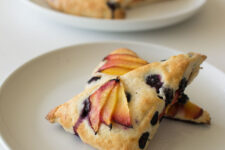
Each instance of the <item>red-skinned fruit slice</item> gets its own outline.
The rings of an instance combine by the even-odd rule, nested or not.
[[[113,121],[114,121],[119,124],[123,125],[127,127],[132,127],[130,113],[129,114],[129,109],[127,100],[124,88],[122,83],[120,83],[120,85],[118,93],[118,99],[115,110],[113,114]]]
[[[109,81],[103,85],[96,91],[90,96],[91,109],[89,113],[89,119],[91,126],[95,132],[96,134],[99,128],[101,119],[100,117],[101,111],[110,94],[110,93],[114,87],[117,81],[118,80],[111,80]]]
[[[176,103],[174,104],[170,107],[168,108],[165,114],[167,115],[165,116],[172,117],[173,117],[180,111],[178,110],[183,109],[183,104]]]
[[[119,67],[129,69],[133,69],[137,68],[141,66],[143,66],[143,64],[135,62],[123,60],[110,60],[112,61],[107,61],[98,71],[100,72],[109,68],[115,67]]]
[[[108,55],[107,58],[106,56],[104,60],[109,60],[107,61],[116,60],[124,60],[134,62],[139,63],[144,65],[148,63],[148,62],[144,60],[139,58],[136,56],[131,55],[127,54],[110,54],[112,55]]]
[[[113,68],[109,68],[102,71],[101,72],[106,74],[115,75],[121,75],[125,74],[130,71],[132,70],[130,69],[129,69],[118,67],[111,67]]]
[[[104,106],[101,113],[102,121],[104,123],[109,126],[111,125],[112,121],[112,116],[116,106],[118,98],[118,90],[120,85],[118,81],[115,86],[112,90],[107,101]]]
[[[203,110],[201,108],[194,104],[189,101],[185,104],[184,105],[184,113],[186,118],[195,119],[199,118],[202,114],[203,112]]]
[[[165,108],[165,113],[167,113],[171,107],[175,106],[176,102],[177,103],[180,93],[179,95],[179,91],[176,91],[174,95],[173,99],[169,105]],[[176,107],[172,108],[171,110],[171,112],[173,108],[173,113],[176,109],[177,112]]]
[[[166,116],[171,117],[175,117],[176,115],[180,116],[184,116],[182,117],[188,119],[193,119],[193,120],[198,118],[202,115],[203,111],[201,108],[194,104],[189,101],[184,104],[181,104],[178,102],[171,106],[166,113]]]

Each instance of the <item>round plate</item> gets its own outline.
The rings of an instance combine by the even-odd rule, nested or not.
[[[126,47],[131,49],[138,53],[139,56],[151,62],[168,58],[169,56],[178,54],[179,52],[165,47],[149,44],[129,42],[104,42],[100,43],[93,43],[77,45],[60,49],[55,51],[50,52],[34,59],[25,64],[15,71],[3,84],[0,91],[0,134],[2,138],[1,142],[6,149],[17,150],[72,150],[76,149],[83,150],[92,150],[94,149],[85,144],[76,136],[66,132],[57,124],[52,125],[45,119],[45,115],[54,107],[65,102],[75,95],[82,91],[87,80],[94,67],[111,51],[117,48]],[[210,112],[212,119],[212,124],[209,126],[191,124],[164,119],[155,138],[151,141],[150,146],[152,150],[160,150],[164,149],[171,150],[210,150],[214,149],[219,150],[223,150],[225,145],[224,141],[225,137],[225,122],[224,117],[225,111],[224,107],[225,103],[224,99],[225,95],[225,75],[219,70],[207,63],[204,63],[200,74],[187,90],[187,93],[192,101],[199,104]]]
[[[108,31],[116,31],[120,32],[127,31],[134,31],[152,29],[160,28],[178,23],[187,19],[194,15],[201,7],[205,4],[206,0],[170,0],[149,5],[139,7],[127,10],[127,15],[126,19],[120,20],[115,20],[97,19],[93,18],[81,17],[71,15],[56,11],[50,8],[44,0],[21,0],[28,5],[28,7],[39,12],[42,16],[49,17],[57,22],[67,24],[76,27],[95,30]]]

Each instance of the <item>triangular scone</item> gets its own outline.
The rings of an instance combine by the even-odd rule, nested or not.
[[[100,84],[104,82],[110,78],[113,78],[113,76],[123,75],[127,73],[132,70],[142,66],[148,64],[148,62],[140,58],[137,54],[130,50],[125,48],[121,48],[115,50],[108,55],[103,60],[94,70],[91,78],[88,82],[88,83],[86,87],[96,86],[94,85]],[[208,112],[190,101],[188,97],[184,94],[182,94],[179,98],[177,103],[165,112],[165,117],[178,120],[191,122],[196,123],[202,123],[209,124],[210,122],[210,117]]]
[[[79,16],[92,17],[97,18],[116,19],[120,19],[125,18],[125,9],[129,7],[133,7],[140,4],[157,2],[163,0],[46,0],[51,7],[55,9],[66,13],[73,14]]]
[[[185,87],[183,84],[184,80],[188,83],[196,76],[200,68],[200,65],[206,57],[202,55],[193,53],[192,55],[180,55],[171,57],[170,59],[164,62],[155,62],[136,69],[116,78],[115,77],[105,81],[101,84],[86,89],[81,93],[69,101],[53,109],[46,117],[51,123],[58,122],[66,130],[78,135],[84,143],[86,143],[100,150],[134,150],[147,149],[150,140],[152,139],[158,128],[160,121],[168,107],[177,102],[178,98]],[[152,85],[149,81],[152,76],[157,76],[160,82],[160,86]]]

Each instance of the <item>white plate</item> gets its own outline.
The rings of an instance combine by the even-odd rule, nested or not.
[[[59,12],[54,10],[50,8],[44,0],[21,0],[29,5],[27,6],[32,9],[37,11],[44,17],[49,17],[57,22],[62,23],[76,27],[88,29],[98,30],[105,31],[116,31],[120,32],[125,31],[134,31],[152,29],[160,28],[178,23],[187,19],[194,15],[201,7],[205,4],[206,0],[176,0],[168,1],[157,3],[151,5],[143,6],[137,8],[131,9],[127,11],[127,18],[123,20],[110,20],[98,19],[82,17],[74,16]]]
[[[92,70],[99,62],[105,56],[113,49],[123,47],[127,47],[134,50],[142,57],[151,62],[167,58],[180,52],[164,47],[148,44],[128,42],[103,42],[101,43],[93,43],[77,45],[60,49],[43,55],[30,61],[15,71],[3,84],[0,93],[0,132],[3,139],[0,143],[4,143],[5,146],[12,150],[93,150],[88,145],[84,144],[74,135],[67,133],[58,125],[53,125],[47,122],[44,117],[52,108],[66,101],[83,90],[86,81],[87,81]],[[196,79],[187,90],[191,99],[205,108],[209,111],[212,117],[212,122],[211,126],[197,125],[189,124],[164,119],[157,134],[150,144],[152,150],[214,150],[224,150],[225,145],[224,141],[225,137],[225,121],[224,117],[225,111],[225,103],[224,99],[225,95],[225,75],[214,67],[207,63],[203,63],[204,68]]]

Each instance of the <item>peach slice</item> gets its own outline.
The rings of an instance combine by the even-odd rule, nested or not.
[[[182,104],[178,102],[172,105],[167,111],[165,115],[169,117],[173,117],[177,115],[179,116],[183,116],[183,118],[190,119],[196,119],[200,117],[202,115],[203,111],[201,108],[194,104],[189,101],[188,101],[184,104]]]
[[[137,54],[131,50],[127,48],[121,48],[117,49],[111,52],[110,54],[128,54],[133,56],[137,56]]]
[[[113,60],[119,60],[117,59],[121,60],[124,60],[133,62],[140,63],[144,65],[148,63],[148,62],[142,59],[137,57],[137,56],[126,54],[113,54],[109,55],[103,59],[106,60],[110,61]]]
[[[180,109],[183,109],[183,104],[177,103],[174,104],[170,107],[169,107],[165,113],[165,115],[169,117],[173,117],[177,114]]]
[[[115,109],[116,104],[118,99],[118,90],[120,85],[119,82],[118,82],[112,90],[107,101],[104,106],[101,113],[102,121],[104,123],[107,125],[111,125],[112,117],[113,113]]]
[[[203,110],[201,108],[194,104],[189,101],[188,102],[184,104],[184,113],[186,118],[195,119],[199,118],[202,114],[203,112]]]
[[[120,82],[120,85],[118,93],[118,99],[115,110],[113,114],[113,121],[114,121],[119,124],[123,125],[127,127],[131,127],[132,126],[131,123],[131,118],[130,116],[128,104],[124,88],[122,82]]]
[[[128,69],[133,69],[137,68],[141,66],[142,66],[144,65],[139,63],[123,60],[109,60],[111,61],[107,61],[98,71],[100,72],[109,68],[116,67],[120,67]]]
[[[89,99],[91,104],[91,108],[89,114],[89,119],[91,126],[95,132],[96,134],[99,128],[101,119],[100,117],[101,111],[110,94],[110,93],[114,87],[117,81],[118,80],[110,80],[103,85],[96,91],[91,95]]]
[[[108,74],[111,75],[121,75],[125,74],[130,71],[132,70],[130,69],[129,69],[118,67],[111,67],[113,68],[109,68],[102,71],[102,73]]]

